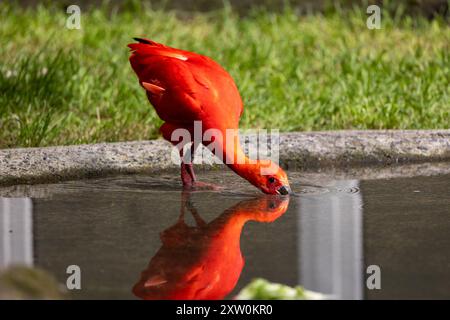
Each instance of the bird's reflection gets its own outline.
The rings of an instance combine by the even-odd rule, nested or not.
[[[260,198],[242,201],[224,211],[221,215],[209,223],[204,222],[190,200],[190,193],[183,192],[181,203],[181,213],[178,222],[161,233],[162,246],[151,260],[147,268],[142,272],[140,280],[133,286],[133,293],[143,299],[222,299],[233,290],[240,276],[244,263],[240,248],[240,234],[245,223],[250,220],[262,222],[272,222],[285,213],[288,207],[289,199],[285,197],[275,196],[261,196]],[[197,226],[188,226],[184,221],[186,210],[192,214]]]

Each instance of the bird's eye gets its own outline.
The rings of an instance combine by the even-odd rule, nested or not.
[[[270,182],[268,183],[274,183],[275,182],[275,178],[273,177],[269,177],[268,181]]]

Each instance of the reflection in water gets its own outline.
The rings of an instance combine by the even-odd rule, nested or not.
[[[298,222],[299,234],[299,252],[298,256],[300,269],[299,274],[300,283],[307,289],[324,293],[335,299],[363,299],[363,244],[362,223],[363,217],[361,193],[354,191],[359,189],[359,182],[355,180],[339,180],[328,186],[339,191],[344,190],[344,192],[333,192],[321,197],[313,196],[301,197],[299,203],[299,218]]]
[[[272,222],[285,213],[288,207],[289,199],[276,196],[265,196],[255,199],[242,201],[227,209],[218,217],[209,223],[205,222],[190,201],[190,193],[182,193],[180,216],[176,224],[165,230],[161,234],[162,246],[151,260],[146,270],[142,272],[140,280],[133,288],[133,293],[137,296],[144,299],[222,299],[233,290],[240,276],[244,263],[240,248],[240,237],[243,226],[247,221]],[[195,219],[196,226],[192,227],[187,225],[184,220],[187,209]]]
[[[0,198],[0,270],[5,269],[11,265],[24,265],[33,266],[33,230],[32,207],[32,201],[28,198]]]
[[[290,196],[289,208],[281,219],[270,225],[250,223],[245,226],[240,249],[238,240],[243,222],[248,219],[258,220],[255,208],[267,206],[265,198],[239,203],[236,197],[251,193],[251,187],[237,181],[231,173],[213,170],[204,172],[204,181],[232,185],[241,195],[224,192],[200,192],[195,194],[195,209],[184,199],[182,210],[189,225],[193,225],[191,212],[212,223],[189,227],[181,221],[163,234],[163,245],[136,287],[137,295],[149,298],[203,296],[211,297],[230,296],[257,277],[291,286],[302,285],[306,289],[326,294],[337,299],[398,299],[449,298],[450,232],[450,199],[448,195],[450,175],[372,180],[329,180],[321,174],[304,177],[299,173],[291,172],[292,186],[298,193]],[[126,299],[134,297],[130,289],[150,259],[161,246],[159,238],[161,230],[175,223],[180,209],[180,193],[174,190],[178,176],[130,176],[77,181],[54,184],[0,188],[0,274],[15,264],[41,268],[55,276],[59,283],[65,284],[67,280],[67,267],[74,264],[80,266],[82,289],[69,291],[72,299]],[[366,286],[369,265],[381,266],[381,290],[369,290]],[[276,220],[277,213],[267,214],[263,209],[260,216]],[[240,251],[244,254],[246,265],[241,274],[242,262]],[[214,273],[223,276],[214,283]],[[203,265],[206,272],[198,274]],[[239,277],[236,287],[229,291]],[[245,206],[250,213],[243,213]],[[225,210],[222,216],[212,220]]]

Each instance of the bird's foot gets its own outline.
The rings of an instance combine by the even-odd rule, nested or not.
[[[219,191],[224,189],[223,187],[210,183],[203,182],[197,181],[195,181],[188,184],[184,184],[183,187],[184,190],[189,191],[201,191],[205,190],[212,191]]]

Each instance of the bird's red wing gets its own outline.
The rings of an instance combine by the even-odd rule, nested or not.
[[[133,50],[132,58],[133,55],[144,56],[160,56],[174,58],[185,61],[189,58],[186,53],[180,50],[176,50],[160,45],[152,45],[140,43],[135,44],[131,44],[127,45]]]
[[[210,58],[194,53],[168,47],[146,39],[140,39],[141,43],[129,44],[132,51],[130,62],[139,79],[142,86],[146,88],[148,97],[161,119],[168,122],[184,124],[191,123],[196,120],[202,120],[210,127],[237,128],[239,118],[243,108],[241,98],[232,78],[224,69]]]
[[[139,79],[140,84],[146,89],[148,98],[161,119],[168,122],[177,123],[185,123],[200,119],[202,110],[199,101],[193,97],[196,90],[193,76],[185,62],[187,60],[186,56],[176,50],[160,45],[150,45],[142,43],[128,45],[133,51],[130,57],[130,62]]]

